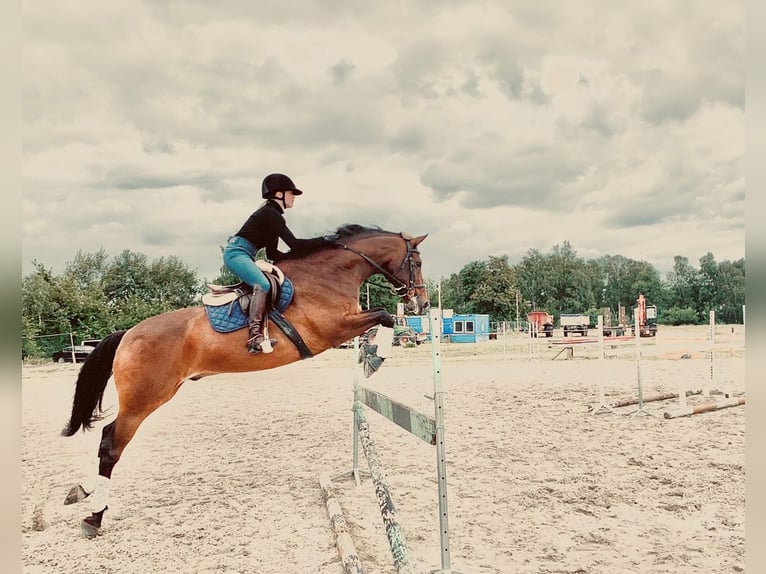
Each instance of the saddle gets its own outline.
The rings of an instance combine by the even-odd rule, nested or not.
[[[211,325],[216,332],[227,333],[247,327],[248,308],[251,300],[252,288],[244,282],[231,285],[223,285],[208,284],[209,293],[202,295],[202,301]],[[282,314],[292,301],[294,290],[292,283],[276,265],[257,259],[256,264],[264,273],[270,284],[269,297],[267,301],[266,314],[285,334],[291,340],[298,350],[302,359],[313,357],[313,353],[309,349],[298,332]],[[264,330],[264,337],[268,337],[268,320]]]
[[[208,284],[207,286],[210,291],[202,296],[202,303],[207,306],[216,307],[226,305],[236,301],[238,302],[242,311],[247,312],[253,288],[244,282],[240,282],[232,285],[224,285]],[[263,272],[270,284],[269,297],[267,301],[267,311],[276,308],[281,308],[280,299],[282,292],[282,287],[285,283],[285,277],[282,271],[276,266],[266,261],[258,260],[254,262]],[[292,297],[292,288],[290,282],[290,294],[288,299],[281,310],[287,307]]]

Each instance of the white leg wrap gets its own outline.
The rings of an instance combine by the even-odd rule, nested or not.
[[[394,329],[380,325],[379,324],[374,342],[377,346],[377,356],[383,358],[391,357],[394,334]]]
[[[96,477],[94,490],[87,499],[90,503],[90,508],[91,512],[99,512],[105,509],[108,503],[110,483],[110,479],[100,475]]]
[[[96,480],[94,475],[93,477],[89,477],[83,480],[83,481],[80,485],[83,489],[88,495],[92,494],[94,490],[96,485]]]

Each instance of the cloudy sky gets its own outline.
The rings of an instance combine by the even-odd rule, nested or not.
[[[60,273],[78,251],[139,251],[151,258],[177,254],[203,277],[215,278],[221,265],[219,248],[260,203],[260,182],[268,172],[286,172],[306,192],[287,213],[288,224],[300,238],[323,234],[348,221],[430,236],[422,246],[426,275],[434,279],[459,271],[466,263],[506,254],[513,265],[532,247],[544,252],[568,240],[585,259],[613,253],[650,262],[665,274],[678,254],[695,263],[709,250],[720,260],[745,257],[744,99],[744,2],[649,0],[635,4],[593,0],[567,3],[552,0],[488,1],[426,0],[404,2],[204,0],[79,0],[73,4],[42,0],[23,4],[23,118],[22,275],[31,272],[33,259]]]

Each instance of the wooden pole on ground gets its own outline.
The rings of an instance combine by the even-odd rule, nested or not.
[[[404,533],[396,518],[396,509],[390,493],[390,488],[385,476],[381,470],[375,444],[370,435],[369,426],[366,420],[363,409],[363,403],[357,402],[354,406],[359,437],[368,465],[378,501],[387,537],[392,554],[397,574],[405,573],[409,574],[414,572],[409,556]]]
[[[341,559],[344,574],[364,574],[359,557],[349,533],[347,523],[333,491],[331,480],[329,473],[323,471],[320,475],[319,480],[323,498],[325,502],[333,530],[336,536],[336,545]]]
[[[660,393],[662,394],[653,395],[643,398],[643,403],[666,400],[675,398],[679,398],[679,393]],[[614,402],[609,405],[613,408],[615,408],[633,405],[638,403],[637,397],[632,399],[627,399]],[[690,390],[682,393],[684,397],[695,395],[701,395],[703,391],[699,390],[694,391]]]
[[[664,418],[669,419],[673,419],[727,408],[743,405],[745,404],[745,398],[739,398],[737,399],[730,399],[716,403],[711,403],[689,407],[685,409],[677,409],[673,411],[664,412]]]

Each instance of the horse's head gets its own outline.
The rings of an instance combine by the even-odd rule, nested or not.
[[[397,272],[393,274],[403,285],[394,287],[396,291],[404,301],[406,310],[414,314],[420,314],[429,307],[428,293],[426,285],[422,275],[422,260],[417,246],[428,236],[424,235],[415,237],[405,233],[399,234],[406,243],[406,253],[404,259]]]
[[[409,313],[420,314],[429,307],[428,293],[422,274],[422,262],[418,246],[428,235],[414,237],[406,233],[394,233],[375,228],[370,228],[357,225],[347,225],[340,228],[335,236],[336,245],[355,253],[372,265],[372,273],[381,273],[391,284],[394,292],[403,300],[406,309]]]

